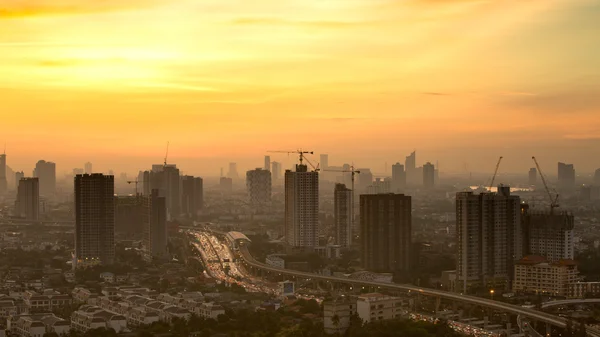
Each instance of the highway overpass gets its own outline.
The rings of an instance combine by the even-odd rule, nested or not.
[[[546,308],[554,306],[568,305],[587,304],[595,304],[600,303],[600,298],[595,298],[593,299],[578,299],[560,300],[545,302],[542,304],[542,308]]]
[[[407,285],[359,280],[314,274],[287,269],[276,268],[257,261],[251,256],[246,247],[242,246],[239,251],[242,257],[247,265],[260,270],[276,273],[293,277],[350,285],[360,287],[364,286],[397,291],[412,292],[457,302],[480,306],[498,311],[528,318],[533,321],[536,321],[563,328],[566,326],[566,319],[547,313],[519,306],[492,300],[450,292]],[[587,332],[589,337],[600,337],[600,330],[588,327]]]

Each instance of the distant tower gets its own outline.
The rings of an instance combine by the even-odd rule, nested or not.
[[[408,272],[410,267],[410,255],[412,242],[411,235],[412,231],[411,226],[411,197],[400,194],[374,194],[360,196],[360,241],[363,267],[367,270],[377,272]]]
[[[423,167],[423,186],[426,188],[432,188],[434,187],[435,179],[435,169],[434,165],[429,162],[427,162]]]
[[[528,181],[530,186],[535,186],[537,181],[537,169],[535,168],[530,168],[529,172]]]
[[[202,207],[203,199],[203,182],[202,178],[190,176],[181,176],[181,213],[191,219],[196,219],[198,212]]]
[[[351,246],[352,242],[353,226],[353,191],[349,189],[343,184],[336,184],[334,191],[334,207],[335,229],[335,240],[336,244],[345,247]]]
[[[18,172],[15,172],[15,179],[16,185],[18,188],[19,181],[25,177],[24,172],[22,171]],[[38,183],[39,185],[39,182]]]
[[[232,179],[237,179],[239,176],[237,170],[237,164],[233,162],[231,163],[229,163],[229,171],[227,176]]]
[[[306,165],[296,165],[296,171],[286,170],[285,175],[285,235],[286,241],[290,246],[297,247],[314,247],[318,246],[318,228],[319,196],[318,189],[319,185],[318,172],[314,171],[309,172]]]
[[[86,162],[84,165],[84,173],[87,174],[91,174],[93,173],[92,168],[92,163],[90,162]]]
[[[101,174],[83,175],[75,176],[75,216],[76,220],[75,231],[75,267],[98,263],[109,264],[114,263],[115,251],[114,235],[115,225],[114,190],[114,177]]]
[[[4,153],[5,154],[0,154],[0,195],[4,194],[7,192],[8,188],[8,184],[6,174],[6,154]]]
[[[23,178],[18,181],[17,199],[15,202],[15,210],[16,215],[27,220],[37,221],[39,218],[39,182],[38,178]]]
[[[567,164],[560,162],[558,164],[558,186],[562,188],[571,188],[575,186],[575,170],[573,164]]]
[[[595,171],[594,182],[595,184],[600,186],[600,168]]]
[[[274,183],[280,180],[281,178],[281,164],[278,162],[273,162],[271,163],[272,167],[271,171],[272,175],[272,182]]]
[[[401,163],[397,163],[393,165],[392,166],[392,189],[395,193],[404,189],[406,185],[406,173],[404,169],[404,165],[400,164]]]
[[[320,155],[320,159],[319,168],[322,169],[327,169],[329,167],[328,162],[328,154],[322,154]]]
[[[264,159],[264,170],[269,171],[271,171],[271,160],[270,156],[265,156]]]
[[[406,157],[405,163],[405,167],[406,177],[407,183],[413,184],[421,177],[417,177],[416,172],[416,151],[413,151],[410,155]]]
[[[263,169],[257,168],[258,169],[247,171],[246,174],[246,184],[249,201],[252,206],[263,206],[267,203],[271,201],[271,173],[268,171]]]
[[[52,162],[48,162],[41,160],[37,162],[34,172],[34,177],[39,177],[40,194],[46,196],[54,194],[56,190],[56,164]]]

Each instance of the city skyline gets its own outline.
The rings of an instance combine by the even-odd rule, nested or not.
[[[583,0],[497,3],[492,1],[437,1],[415,0],[403,2],[383,0],[257,2],[241,5],[226,1],[157,1],[101,2],[65,0],[55,1],[30,0],[14,2],[4,1],[0,6],[0,19],[9,32],[0,38],[0,84],[2,88],[4,139],[15,170],[23,170],[42,157],[70,167],[81,167],[81,157],[92,161],[101,171],[119,167],[128,172],[163,159],[166,140],[173,143],[170,156],[190,173],[216,171],[234,157],[240,168],[263,167],[258,159],[268,150],[307,148],[336,155],[336,161],[372,166],[371,162],[398,161],[416,147],[425,161],[439,160],[442,170],[460,172],[466,161],[472,171],[487,171],[486,163],[503,154],[507,171],[528,170],[528,156],[535,155],[546,163],[561,161],[575,164],[581,172],[591,172],[599,166],[598,145],[598,78],[595,22],[600,18],[600,7],[596,2]],[[54,152],[51,159],[40,144]]]

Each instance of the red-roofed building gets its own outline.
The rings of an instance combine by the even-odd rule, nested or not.
[[[554,295],[557,296],[567,296],[569,292],[569,285],[579,281],[579,275],[576,262],[572,260],[562,260],[552,263],[542,256],[527,256],[515,263],[515,268],[513,286],[513,291],[518,292],[525,292]]]

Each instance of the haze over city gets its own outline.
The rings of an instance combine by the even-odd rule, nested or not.
[[[166,142],[171,140],[171,157],[187,172],[214,175],[232,159],[242,168],[260,167],[259,157],[269,150],[304,148],[332,155],[332,161],[372,167],[378,171],[418,149],[422,161],[438,161],[443,172],[479,171],[489,172],[499,154],[505,156],[504,172],[526,172],[530,155],[537,155],[548,172],[553,172],[555,161],[575,162],[579,172],[590,173],[600,165],[600,110],[597,26],[600,16],[598,1],[570,0],[524,1],[331,0],[327,1],[116,1],[37,0],[21,1],[0,0],[0,98],[2,102],[2,134],[13,169],[29,170],[40,157],[57,162],[59,173],[81,164],[80,157],[93,161],[100,170],[135,172],[142,166],[161,162]]]

